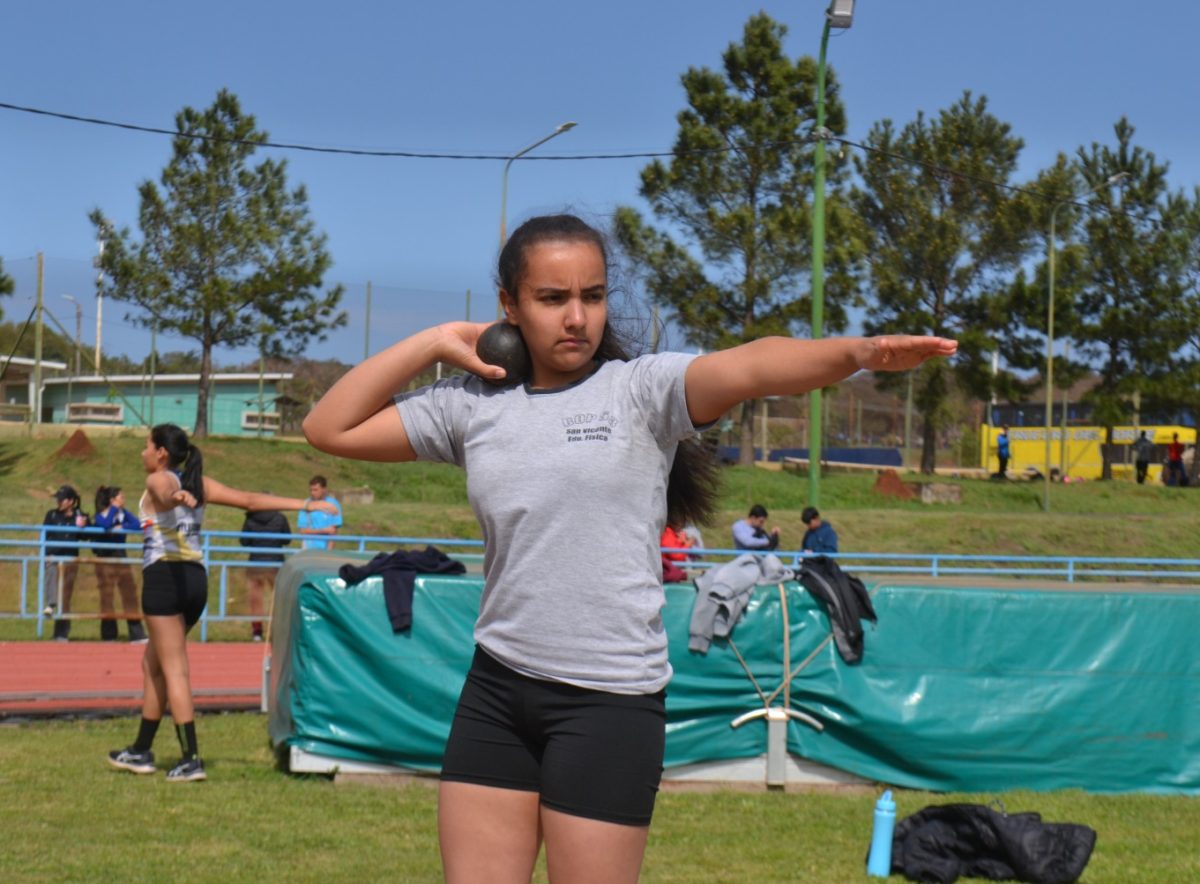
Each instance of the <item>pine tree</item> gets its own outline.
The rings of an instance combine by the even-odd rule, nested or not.
[[[1192,402],[1196,372],[1194,347],[1196,296],[1188,297],[1189,267],[1194,274],[1195,252],[1189,249],[1189,228],[1195,209],[1183,195],[1169,192],[1167,180],[1168,165],[1151,152],[1133,144],[1134,127],[1124,117],[1114,125],[1115,145],[1093,144],[1077,151],[1081,177],[1087,186],[1097,188],[1088,198],[1090,210],[1082,219],[1082,258],[1078,291],[1073,294],[1078,321],[1072,332],[1080,352],[1098,372],[1100,382],[1087,394],[1098,424],[1106,428],[1106,443],[1113,444],[1113,425],[1132,421],[1135,398],[1149,411],[1175,409]],[[1101,186],[1119,172],[1126,176],[1115,189]],[[1106,457],[1101,478],[1111,478],[1111,464]]]
[[[900,333],[940,335],[959,339],[959,353],[953,363],[936,359],[917,371],[913,399],[923,418],[921,471],[934,471],[938,430],[947,420],[950,394],[956,386],[984,399],[991,389],[990,354],[1000,348],[1028,358],[1028,341],[1009,340],[1008,290],[1020,262],[1036,244],[1032,198],[1009,188],[1023,143],[1008,126],[988,111],[986,98],[973,99],[969,92],[930,121],[922,112],[898,132],[890,119],[874,124],[866,140],[867,149],[855,161],[862,183],[851,192],[874,298],[868,305],[865,329],[870,334]],[[880,383],[892,386],[907,379],[883,378]]]
[[[207,406],[213,349],[219,346],[235,347],[258,341],[268,329],[268,350],[297,354],[327,331],[345,324],[347,316],[337,310],[342,294],[341,285],[321,293],[322,280],[331,263],[323,237],[309,218],[305,188],[287,189],[285,161],[266,160],[253,167],[249,162],[268,134],[257,129],[254,117],[243,113],[234,94],[222,89],[211,107],[199,112],[187,106],[177,115],[172,157],[160,176],[161,190],[150,180],[139,186],[141,242],[133,243],[128,229],[117,230],[98,208],[89,215],[104,245],[105,296],[137,306],[126,319],[195,340],[200,347],[200,383],[194,434],[200,438],[207,434]]]
[[[807,127],[815,115],[817,67],[812,57],[792,61],[783,54],[784,27],[760,12],[746,23],[741,44],[731,44],[723,55],[723,69],[691,68],[681,78],[688,106],[677,115],[679,126],[670,163],[654,162],[642,170],[640,192],[663,227],[650,226],[632,207],[620,207],[616,219],[616,235],[653,300],[664,307],[691,344],[706,349],[724,348],[769,335],[788,334],[805,325],[812,309],[806,283],[811,254],[812,148]],[[826,323],[833,330],[844,328],[853,241],[846,234],[845,211],[836,196],[843,180],[837,156],[830,161],[829,185],[833,193],[827,205],[829,234]],[[834,133],[844,132],[844,114],[832,73],[827,78],[827,127]],[[741,462],[753,461],[753,403],[745,403],[741,424]]]

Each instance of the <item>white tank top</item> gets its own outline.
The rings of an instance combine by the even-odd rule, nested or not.
[[[143,553],[143,563],[144,567],[161,560],[169,561],[198,562],[202,560],[200,533],[204,512],[203,505],[194,508],[178,505],[165,512],[157,512],[149,505],[148,492],[144,491],[139,503],[139,514],[144,534]],[[180,484],[179,476],[172,471],[170,475]]]

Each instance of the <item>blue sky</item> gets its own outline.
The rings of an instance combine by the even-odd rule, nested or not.
[[[826,0],[687,2],[683,0],[611,0],[605,3],[451,0],[430,3],[213,0],[202,5],[114,1],[100,6],[45,0],[7,5],[0,63],[0,102],[169,129],[182,106],[206,107],[222,86],[231,89],[274,140],[335,147],[509,155],[569,120],[579,125],[538,150],[552,156],[669,150],[684,100],[678,77],[690,66],[720,67],[720,54],[760,8],[788,27],[786,47],[791,55],[817,54]],[[1023,178],[1083,144],[1111,141],[1112,123],[1126,114],[1137,128],[1137,142],[1171,163],[1171,186],[1191,191],[1200,184],[1200,80],[1191,59],[1200,29],[1200,5],[1188,0],[1042,0],[940,0],[858,0],[853,27],[831,38],[827,59],[841,80],[852,139],[886,116],[903,125],[921,109],[933,115],[968,90],[988,96],[991,110],[1024,139]],[[371,351],[431,323],[464,317],[469,288],[473,320],[494,316],[492,274],[498,243],[502,162],[375,158],[271,152],[288,158],[290,183],[307,186],[313,216],[335,260],[328,281],[346,284],[350,325],[308,351],[315,358],[361,359],[366,343],[364,283],[372,281]],[[60,296],[71,293],[83,302],[84,343],[94,345],[96,312],[90,262],[96,247],[87,214],[94,207],[136,230],[138,182],[156,178],[169,157],[171,139],[0,110],[0,258],[19,284],[17,294],[0,302],[6,319],[23,319],[32,302],[36,252],[46,254],[46,304],[73,331],[73,307]],[[600,222],[618,204],[643,207],[636,190],[645,159],[515,163],[509,173],[508,227],[530,214],[572,208]],[[127,308],[108,302],[104,308],[103,348],[142,358],[149,338],[123,318]],[[225,350],[215,356],[224,365],[253,355]],[[195,348],[183,339],[159,343],[162,350]]]

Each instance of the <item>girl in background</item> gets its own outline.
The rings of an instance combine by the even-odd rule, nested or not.
[[[101,640],[114,642],[118,636],[114,599],[114,587],[119,588],[123,610],[126,616],[130,643],[144,643],[148,640],[138,612],[137,588],[132,565],[124,561],[126,554],[126,532],[141,532],[141,521],[125,507],[125,498],[121,488],[114,486],[101,486],[96,490],[94,525],[106,531],[104,538],[97,541],[94,550],[97,557],[106,561],[96,563],[96,570],[102,618],[100,626]]]
[[[185,636],[200,618],[207,603],[207,575],[202,560],[200,534],[206,504],[220,504],[250,510],[303,510],[322,507],[322,503],[243,491],[226,486],[203,474],[202,455],[179,426],[165,423],[152,428],[141,458],[147,477],[139,508],[144,535],[142,608],[150,638],[143,658],[144,690],[142,715],[136,740],[127,748],[110,752],[107,760],[113,767],[144,775],[156,771],[152,745],[164,712],[170,708],[182,754],[181,760],[166,773],[168,782],[200,781],[207,778],[198,751]]]

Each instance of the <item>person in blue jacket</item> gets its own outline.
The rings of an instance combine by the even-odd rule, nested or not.
[[[114,586],[120,590],[122,606],[126,616],[129,642],[140,644],[148,641],[139,613],[138,589],[134,578],[134,564],[126,560],[126,535],[130,533],[141,539],[141,523],[137,516],[125,508],[125,498],[121,487],[101,486],[96,490],[94,525],[105,532],[103,539],[96,542],[94,549],[96,557],[107,560],[95,566],[100,599],[101,621],[100,628],[101,640],[114,642],[119,634],[114,602]]]
[[[997,438],[997,451],[999,466],[997,477],[1002,479],[1006,479],[1007,466],[1010,459],[1009,427],[1003,426]]]
[[[802,511],[801,519],[808,528],[802,540],[802,551],[820,555],[838,552],[838,540],[836,532],[830,524],[822,520],[818,511],[815,507],[809,506]]]

